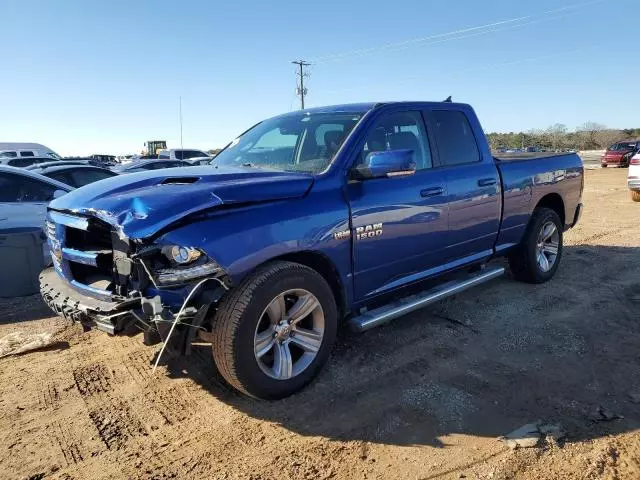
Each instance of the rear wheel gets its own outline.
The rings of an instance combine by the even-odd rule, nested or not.
[[[607,168],[608,165],[606,164],[601,164],[602,169],[603,168]]]
[[[631,197],[634,202],[640,202],[640,191],[631,191]]]
[[[265,399],[278,399],[295,393],[311,381],[326,362],[331,351],[337,332],[337,307],[330,287],[317,272],[305,266],[290,262],[275,262],[262,268],[248,278],[224,299],[213,322],[213,355],[217,368],[230,385],[249,395]]]
[[[561,259],[563,243],[563,230],[561,221],[556,211],[546,208],[538,208],[534,212],[527,228],[522,242],[508,257],[511,270],[516,279],[531,283],[542,283],[548,281],[555,275]]]

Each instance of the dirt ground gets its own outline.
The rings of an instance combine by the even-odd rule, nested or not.
[[[343,331],[329,363],[309,389],[280,402],[257,402],[234,393],[216,381],[209,346],[198,347],[192,358],[170,361],[152,376],[150,362],[158,348],[142,346],[140,337],[111,337],[99,332],[83,333],[80,327],[53,317],[37,297],[0,302],[0,337],[13,331],[56,332],[57,343],[47,350],[0,359],[0,478],[102,479],[106,478],[317,479],[640,479],[640,205],[631,203],[626,186],[626,169],[587,170],[584,201],[586,208],[581,224],[566,234],[562,265],[554,280],[542,286],[524,285],[506,277],[361,335]],[[567,437],[558,441],[546,438],[533,448],[509,449],[498,437],[537,420],[561,426]]]

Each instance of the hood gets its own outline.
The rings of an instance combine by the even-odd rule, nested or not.
[[[51,202],[49,208],[57,211],[94,216],[116,227],[129,238],[145,238],[165,227],[191,214],[224,205],[255,203],[301,197],[306,194],[314,181],[311,174],[282,172],[252,168],[215,168],[211,166],[202,166],[155,170],[113,177],[80,188]]]

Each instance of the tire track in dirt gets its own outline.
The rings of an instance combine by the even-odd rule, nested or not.
[[[40,403],[43,408],[47,410],[53,410],[57,408],[60,400],[60,394],[57,386],[54,382],[45,381],[40,391]]]
[[[78,391],[87,408],[89,418],[95,427],[100,438],[108,450],[121,450],[127,442],[137,436],[148,435],[148,432],[128,401],[124,399],[114,391],[119,383],[114,371],[110,370],[108,366],[99,362],[74,368],[72,374]],[[86,356],[86,353],[79,356]]]
[[[109,401],[106,405],[89,411],[89,417],[97,429],[100,438],[109,450],[118,450],[124,447],[128,440],[139,435],[149,435],[142,423],[132,410],[129,404],[124,401]]]
[[[104,364],[98,363],[83,366],[73,370],[73,375],[76,386],[79,392],[84,397],[108,392],[113,389],[111,383],[112,379],[112,376],[108,369]]]
[[[58,420],[51,424],[52,435],[61,451],[68,467],[84,460],[79,444],[75,441],[74,437],[69,430],[67,426],[62,424]]]

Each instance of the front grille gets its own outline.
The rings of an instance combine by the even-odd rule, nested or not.
[[[97,219],[72,216],[55,212],[50,212],[46,225],[46,232],[48,236],[55,267],[59,274],[75,288],[96,298],[109,299],[114,290],[113,281],[113,248],[111,238],[111,226]]]

